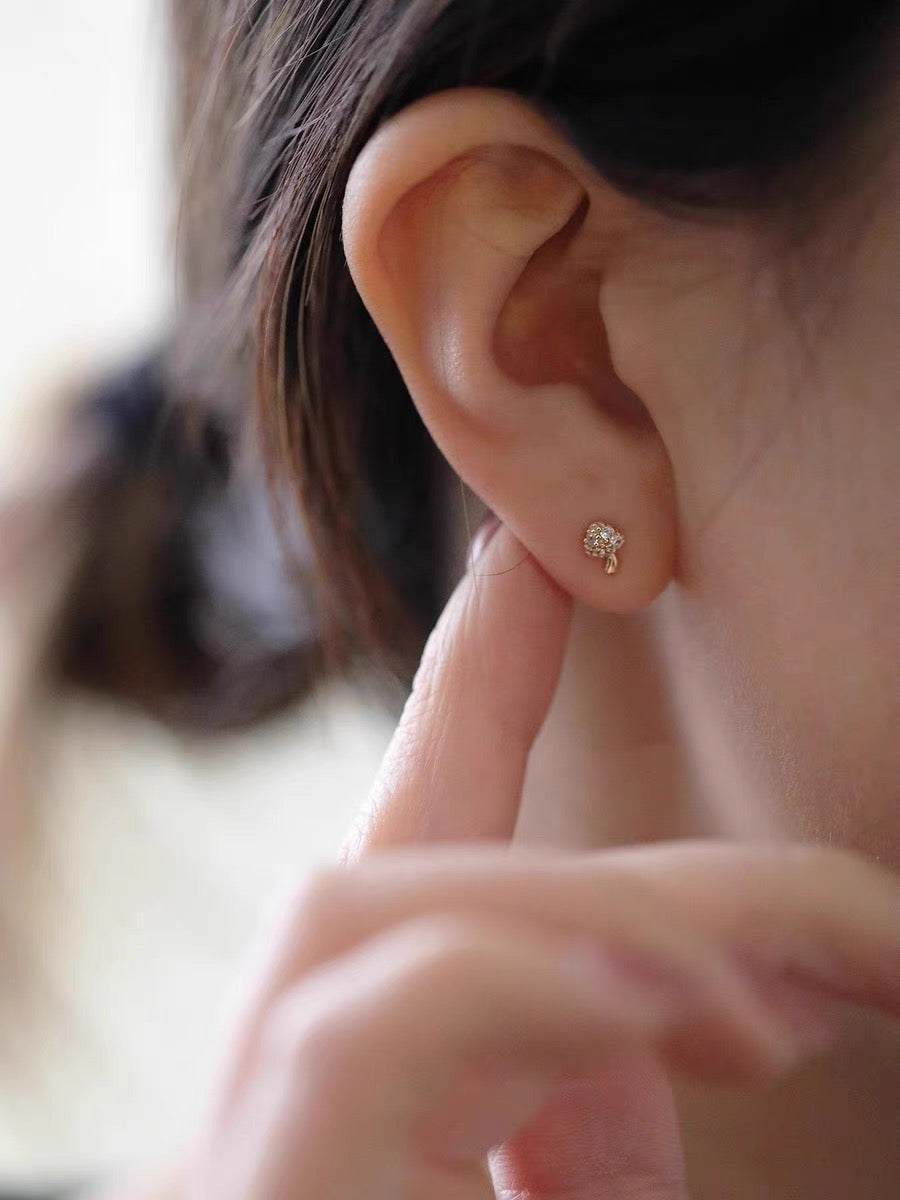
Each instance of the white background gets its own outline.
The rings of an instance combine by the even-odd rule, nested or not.
[[[157,330],[169,307],[162,52],[165,30],[163,4],[156,0],[0,0],[0,333],[0,413],[6,422],[63,370],[123,351]]]

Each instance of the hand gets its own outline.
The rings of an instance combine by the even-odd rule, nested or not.
[[[459,587],[430,642],[416,684],[371,799],[337,867],[308,880],[265,950],[190,1177],[191,1200],[625,1200],[674,1200],[685,1195],[683,1165],[669,1073],[744,1085],[786,1070],[830,1036],[826,1003],[833,994],[900,1012],[900,888],[895,878],[849,855],[826,850],[759,848],[696,843],[575,855],[522,849],[511,843],[527,757],[557,681],[568,624],[568,601],[503,529]]]

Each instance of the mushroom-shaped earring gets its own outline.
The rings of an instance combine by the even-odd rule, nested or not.
[[[583,545],[585,553],[589,556],[606,561],[605,571],[609,575],[615,574],[619,566],[617,553],[625,543],[625,538],[615,527],[605,522],[592,522],[587,528],[584,537]]]

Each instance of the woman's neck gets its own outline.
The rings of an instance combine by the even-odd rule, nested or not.
[[[637,617],[618,617],[577,610],[560,688],[532,756],[516,840],[574,849],[701,836],[751,838],[788,836],[791,821],[779,822],[773,798],[759,797],[722,746],[721,730],[716,729],[714,698],[704,695],[699,678],[686,677],[690,656],[680,658],[678,679],[671,680],[666,614],[658,609]],[[738,1097],[689,1088],[678,1092],[694,1200],[794,1200],[799,1196],[828,1200],[884,1200],[893,1193],[887,1181],[900,1178],[900,1143],[896,1137],[896,1097],[900,1092],[900,1033],[893,1025],[854,1011],[847,1016],[853,1033],[834,1053],[773,1088]]]
[[[702,804],[697,804],[690,782],[689,756],[672,713],[653,623],[648,617],[619,617],[577,608],[558,693],[532,754],[517,834],[519,840],[585,848],[713,833]]]

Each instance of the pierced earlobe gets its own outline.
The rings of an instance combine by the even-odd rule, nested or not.
[[[617,571],[619,565],[617,553],[625,543],[625,538],[616,528],[605,522],[592,522],[585,532],[583,543],[584,551],[588,556],[606,560],[606,574],[611,575]]]

